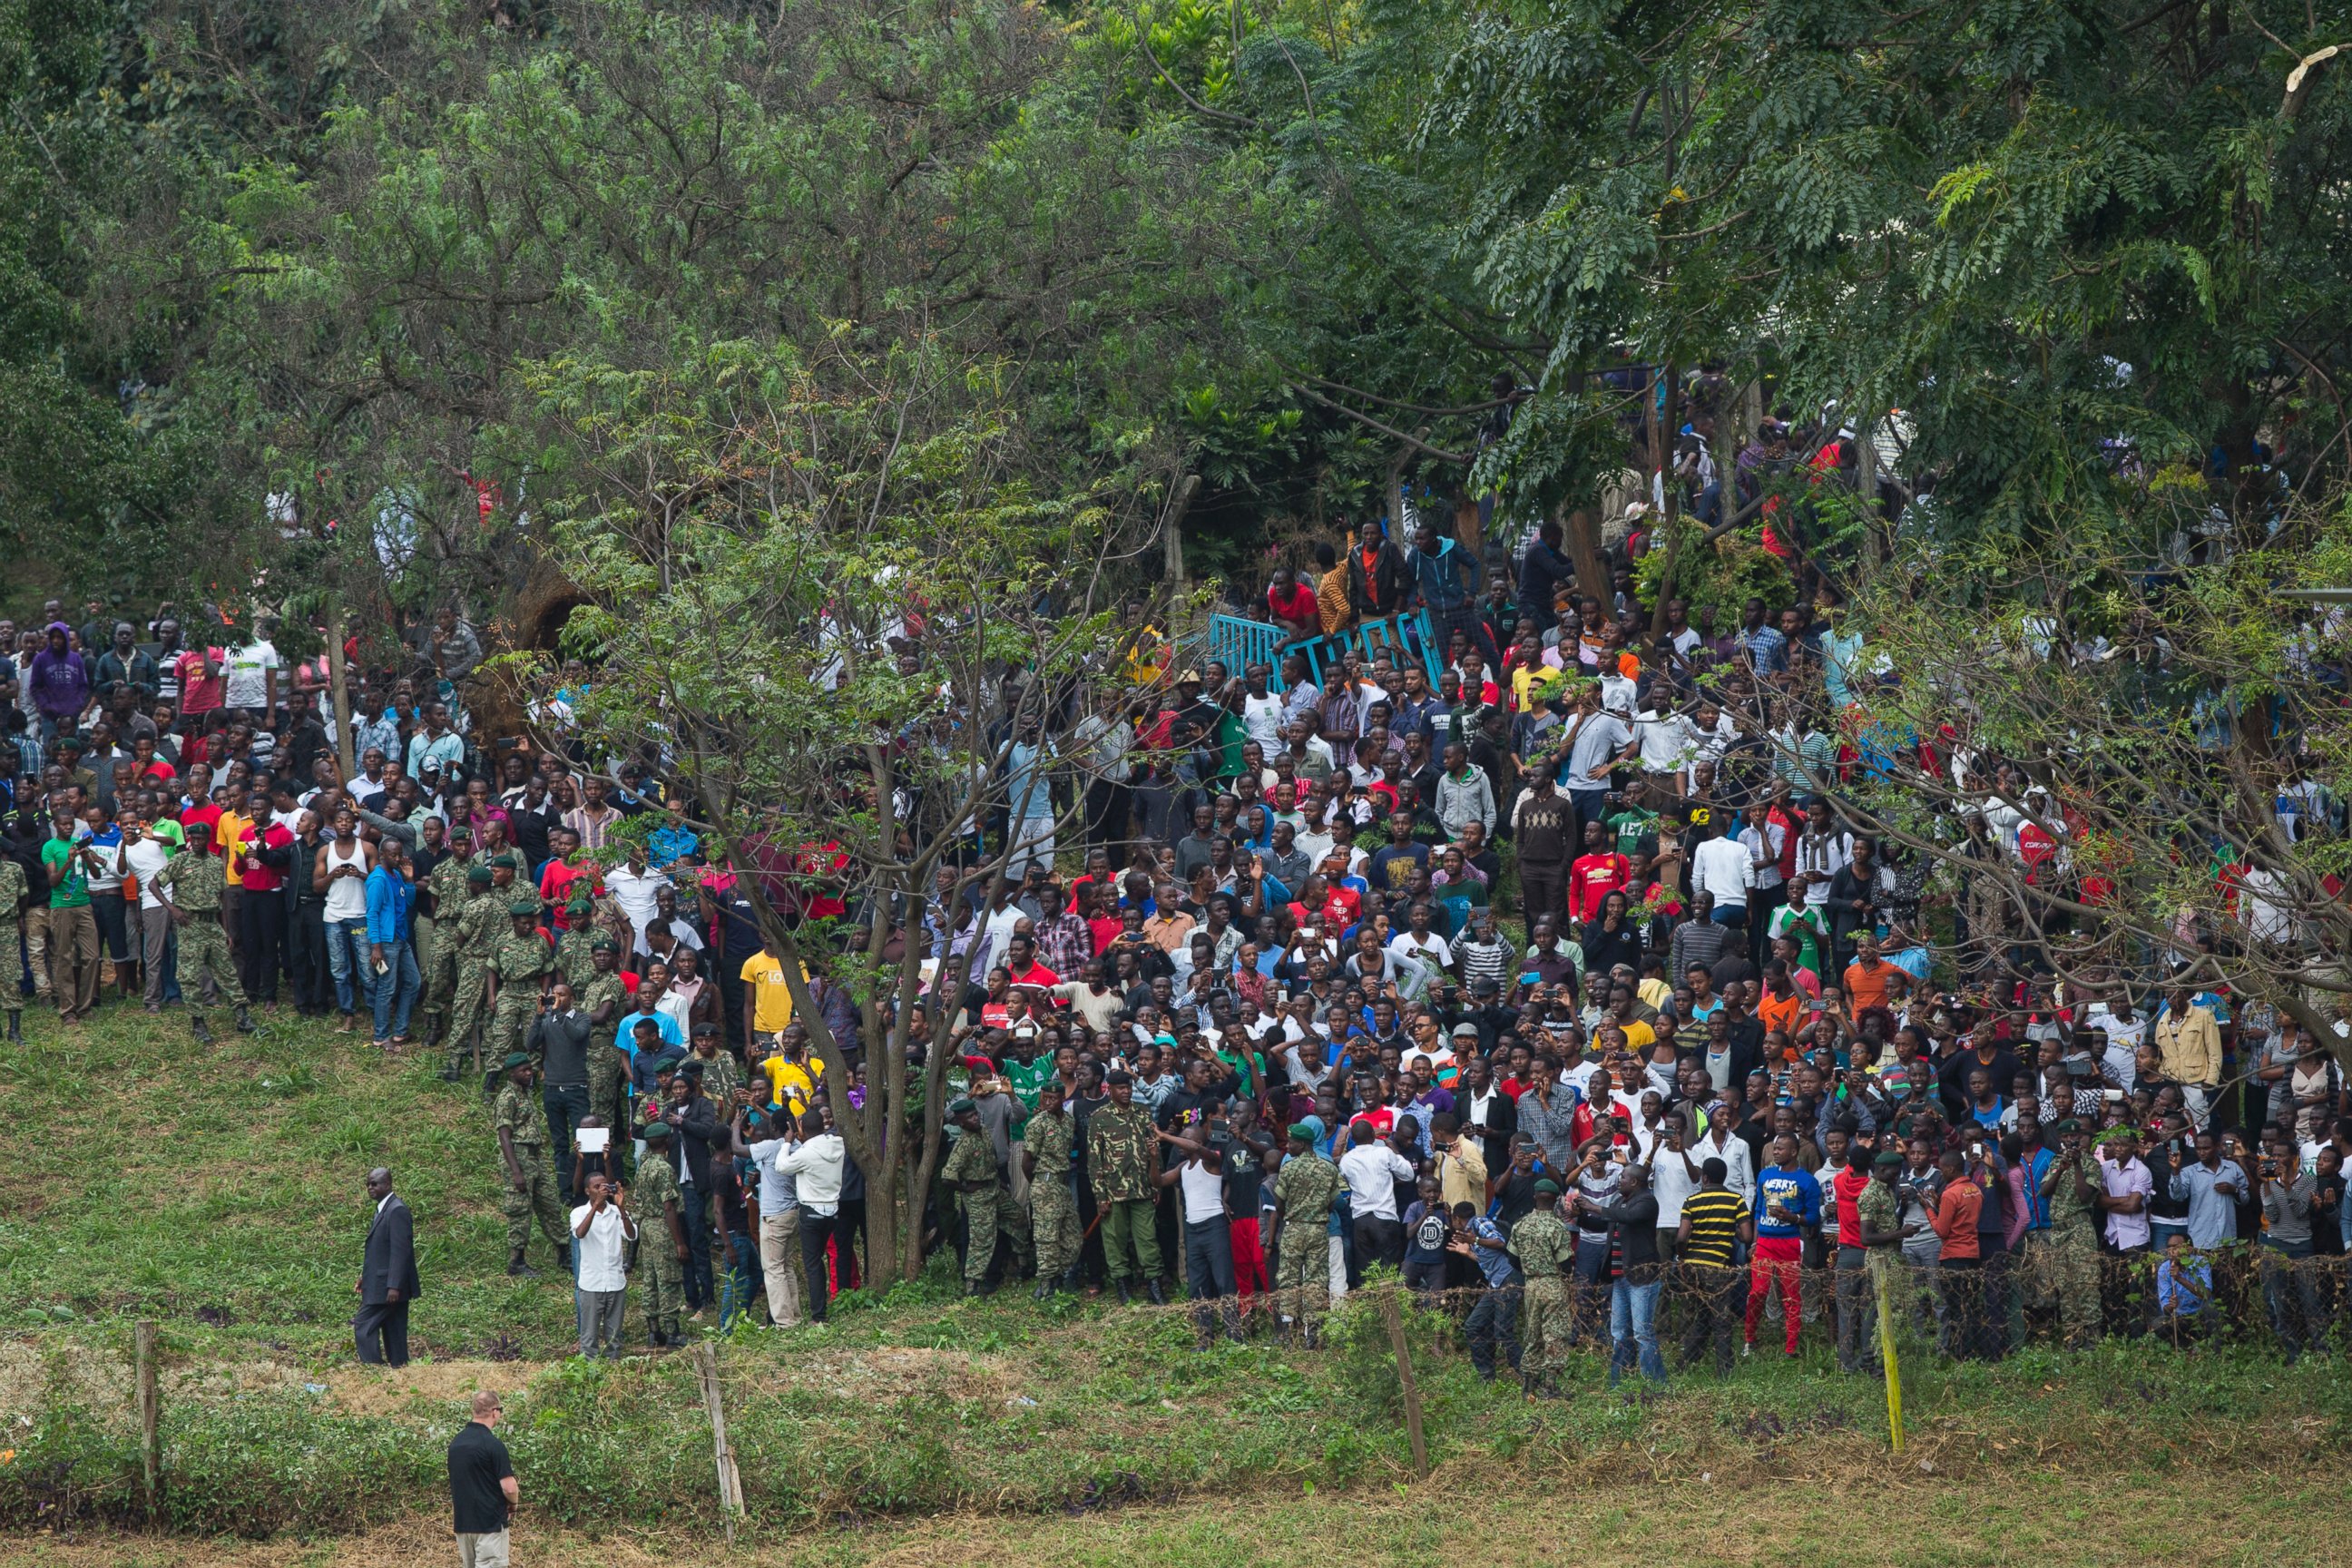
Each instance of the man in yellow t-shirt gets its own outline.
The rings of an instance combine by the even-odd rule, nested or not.
[[[769,1105],[787,1107],[795,1116],[804,1110],[812,1101],[815,1086],[813,1064],[806,1068],[793,1061],[780,1048],[772,1050],[755,1065],[754,1072],[767,1083]]]
[[[773,1040],[792,1020],[793,1005],[780,955],[763,944],[762,950],[744,962],[739,975],[746,985],[744,1026],[747,1039],[756,1035]],[[806,984],[806,969],[803,966],[803,981]]]
[[[255,842],[255,820],[245,814],[246,800],[242,794],[232,795],[215,826],[215,850],[226,859],[225,887],[222,899],[222,921],[226,928],[232,958],[241,955],[243,881],[242,854]]]

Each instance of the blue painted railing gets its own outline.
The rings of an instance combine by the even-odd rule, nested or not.
[[[1251,662],[1265,662],[1273,671],[1268,689],[1278,691],[1285,688],[1280,668],[1285,656],[1296,652],[1306,661],[1310,679],[1321,686],[1327,669],[1336,667],[1345,652],[1355,651],[1368,661],[1377,653],[1387,652],[1394,664],[1417,658],[1434,689],[1441,658],[1425,610],[1416,609],[1393,617],[1363,623],[1333,634],[1285,642],[1280,626],[1239,616],[1216,615],[1211,620],[1207,651],[1237,675]]]

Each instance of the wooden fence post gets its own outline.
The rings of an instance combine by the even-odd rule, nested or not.
[[[739,1472],[727,1433],[720,1382],[712,1346],[706,1341],[694,1347],[694,1361],[714,1439],[714,1453],[725,1537],[731,1546],[735,1534],[735,1521],[744,1511]]]
[[[1397,1363],[1405,1408],[1408,1434],[1416,1477],[1426,1479],[1430,1470],[1424,1435],[1422,1404],[1409,1352],[1397,1289],[1382,1290],[1380,1307],[1387,1327]]]
[[[156,1324],[152,1321],[140,1321],[134,1326],[134,1348],[137,1405],[141,1426],[143,1492],[147,1516],[152,1521],[159,1510],[161,1482],[160,1406],[155,1352]]]

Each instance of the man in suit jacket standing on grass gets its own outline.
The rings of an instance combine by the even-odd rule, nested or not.
[[[362,1304],[353,1324],[357,1353],[362,1363],[400,1367],[408,1362],[407,1322],[410,1304],[419,1291],[411,1213],[404,1202],[393,1192],[392,1172],[380,1167],[369,1172],[364,1184],[376,1208],[365,1246],[362,1275],[356,1288]]]

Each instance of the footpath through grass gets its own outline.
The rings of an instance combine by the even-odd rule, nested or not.
[[[1598,1362],[1580,1363],[1573,1400],[1538,1403],[1477,1381],[1433,1319],[1411,1323],[1436,1479],[1414,1483],[1385,1332],[1362,1307],[1315,1353],[1255,1343],[1197,1352],[1184,1315],[1065,1301],[1043,1312],[1023,1295],[960,1300],[943,1269],[881,1301],[850,1297],[829,1327],[740,1334],[718,1352],[750,1515],[740,1558],[716,1553],[718,1516],[705,1409],[685,1358],[637,1358],[613,1368],[569,1362],[570,1295],[561,1277],[508,1281],[484,1117],[418,1064],[386,1064],[330,1034],[280,1029],[200,1054],[174,1026],[113,1016],[69,1038],[46,1021],[5,1065],[33,1092],[0,1141],[0,1526],[55,1533],[0,1548],[0,1563],[389,1562],[439,1531],[440,1452],[475,1386],[500,1388],[541,1562],[974,1560],[1294,1562],[1334,1550],[1381,1563],[1466,1549],[1508,1563],[1640,1542],[1663,1560],[1745,1560],[1759,1521],[1885,1563],[2010,1561],[2080,1531],[2079,1561],[2275,1562],[2347,1522],[2336,1486],[2352,1440],[2352,1384],[2328,1363],[2116,1345],[2075,1357],[2030,1351],[1998,1367],[1911,1368],[1906,1455],[1889,1458],[1881,1385],[1767,1354],[1725,1383],[1684,1378],[1661,1398],[1603,1394]],[[415,1315],[420,1360],[398,1373],[353,1365],[345,1327],[366,1209],[358,1173],[388,1161],[419,1215],[425,1288]],[[144,1508],[130,1369],[131,1323],[162,1321],[165,1491],[154,1515]],[[235,1560],[191,1536],[270,1541]]]

